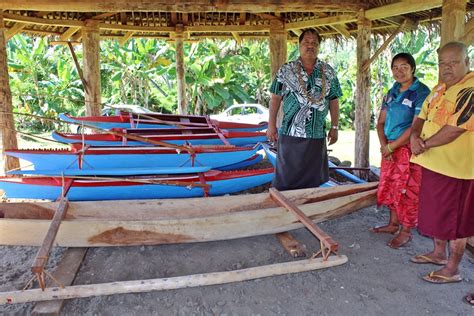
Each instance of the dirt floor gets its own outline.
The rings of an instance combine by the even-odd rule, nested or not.
[[[474,291],[474,262],[465,255],[461,267],[464,280],[460,283],[448,285],[432,285],[422,280],[421,276],[437,267],[430,265],[417,265],[409,262],[409,257],[430,250],[431,241],[417,234],[408,246],[400,250],[394,250],[384,245],[391,236],[370,233],[367,228],[387,221],[387,212],[370,207],[339,219],[320,224],[340,245],[340,252],[350,259],[345,265],[322,270],[267,278],[237,283],[139,294],[128,294],[69,300],[63,310],[64,315],[91,314],[118,315],[217,315],[270,315],[274,314],[295,315],[307,314],[334,315],[474,315],[474,308],[462,302],[462,297],[469,291]],[[186,275],[206,272],[225,271],[294,260],[280,246],[274,235],[269,235],[229,241],[176,245],[108,248],[89,248],[74,284],[90,284],[115,281],[134,280]],[[31,276],[28,272],[37,248],[31,247],[5,247],[0,247],[0,291],[21,289]],[[300,229],[293,232],[296,238],[305,244],[310,251],[318,249],[318,243],[306,229]],[[0,306],[0,314],[30,314],[34,304]],[[55,249],[50,264],[51,268],[59,261],[64,249]]]

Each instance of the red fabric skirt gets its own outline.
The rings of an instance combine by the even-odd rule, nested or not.
[[[417,226],[418,216],[418,196],[420,187],[421,175],[421,171],[420,166],[410,163],[411,151],[408,144],[396,149],[391,156],[392,160],[387,160],[382,157],[380,178],[377,195],[378,205],[385,205],[396,212],[399,222],[405,227],[412,228]]]
[[[474,236],[474,180],[457,179],[443,175],[422,167],[422,179],[420,193],[420,201],[419,222],[418,229],[421,234],[434,238],[442,240],[452,240]]]

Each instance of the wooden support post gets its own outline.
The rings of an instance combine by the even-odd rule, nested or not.
[[[86,115],[89,116],[100,116],[101,108],[101,95],[100,72],[100,46],[99,25],[99,21],[90,20],[86,21],[82,32],[83,52],[83,64],[84,76],[87,86],[85,95]]]
[[[2,171],[7,171],[12,169],[19,168],[20,164],[17,158],[10,157],[5,155],[5,149],[16,149],[18,148],[13,115],[11,114],[13,108],[11,91],[9,82],[8,65],[6,46],[5,29],[3,17],[2,13],[0,11],[0,112],[0,123],[1,153],[3,166],[1,166]]]
[[[288,232],[282,232],[284,233],[279,233],[275,235],[282,246],[287,252],[289,254],[293,257],[295,258],[300,257],[304,257],[306,256],[305,247]]]
[[[61,223],[61,222],[65,215],[68,207],[68,202],[67,198],[63,197],[54,215],[50,225],[47,233],[33,263],[31,270],[37,277],[40,287],[44,290],[46,286],[44,274],[44,268],[48,260],[49,255]]]
[[[68,248],[64,254],[57,268],[52,274],[56,280],[60,282],[63,286],[68,286],[72,284],[81,265],[84,257],[87,252],[88,248]],[[60,315],[65,300],[54,300],[50,301],[37,303],[32,312],[33,315]],[[50,287],[55,284],[52,282],[48,282],[46,286]]]
[[[175,40],[176,56],[176,69],[178,96],[178,113],[183,115],[188,113],[188,109],[186,93],[185,73],[184,62],[184,46],[183,42],[184,34],[183,35],[184,27],[181,23],[176,26]]]
[[[87,92],[88,88],[88,86],[83,74],[83,72],[80,66],[76,55],[73,47],[72,43],[68,41],[67,44],[70,50],[75,66],[84,88],[84,91]]]
[[[467,0],[443,0],[442,10],[441,33],[441,46],[451,41],[456,41],[461,40],[464,35],[464,31]]]
[[[321,244],[321,251],[322,249],[324,254],[323,246],[329,250],[328,255],[332,252],[336,253],[338,249],[338,244],[326,233],[315,224],[310,218],[306,216],[304,212],[300,210],[297,206],[283,195],[275,188],[270,188],[269,192],[273,200],[274,200],[288,210],[292,212],[299,221],[315,236],[320,240]],[[327,256],[324,257],[327,258]]]
[[[356,167],[369,167],[369,142],[370,120],[370,66],[364,70],[363,65],[368,62],[370,55],[370,37],[371,21],[365,18],[363,10],[359,11],[357,38],[357,69],[356,96],[355,123],[355,144],[358,144],[355,148],[355,161],[354,163]]]
[[[140,293],[153,291],[195,287],[238,282],[255,279],[280,275],[316,270],[344,264],[349,260],[346,256],[331,256],[325,261],[319,258],[280,263],[231,271],[206,273],[191,275],[158,279],[154,279],[130,281],[123,281],[99,284],[69,286],[64,288],[48,288],[43,291],[40,289],[34,289],[22,291],[16,291],[0,293],[0,304],[10,304],[63,299],[81,298],[106,295],[133,293]]]
[[[270,32],[269,45],[270,51],[271,73],[272,79],[275,77],[280,67],[286,62],[287,58],[287,32],[284,23],[279,20],[270,20]],[[283,110],[281,105],[277,117],[277,126],[280,127],[283,117]]]

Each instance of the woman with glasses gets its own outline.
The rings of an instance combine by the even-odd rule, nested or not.
[[[416,64],[414,59],[409,53],[400,53],[393,57],[391,64],[391,70],[395,83],[384,98],[377,124],[377,130],[382,158],[380,179],[377,196],[378,205],[386,205],[390,211],[390,220],[387,225],[375,227],[370,230],[375,233],[384,233],[395,234],[394,238],[387,245],[395,249],[404,245],[412,239],[411,229],[416,227],[418,216],[418,196],[421,173],[419,166],[410,163],[411,153],[409,139],[413,120],[420,111],[426,97],[430,93],[430,89],[415,77]]]

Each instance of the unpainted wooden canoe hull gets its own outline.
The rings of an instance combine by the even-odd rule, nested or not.
[[[149,205],[144,201],[124,201],[123,208],[119,205],[123,202],[99,202],[103,205],[95,206],[89,215],[84,206],[81,214],[74,211],[76,203],[71,203],[71,210],[61,224],[55,243],[60,246],[73,247],[86,247],[151,245],[199,242],[240,238],[282,232],[302,227],[293,215],[283,208],[274,206],[273,202],[262,195],[256,199],[269,207],[258,209],[249,209],[245,206],[246,200],[251,207],[255,207],[253,195],[230,197],[226,204],[227,197],[200,199],[205,200],[200,209],[198,199],[189,200],[189,211],[183,208],[185,201],[176,201],[174,206],[170,199],[163,203],[156,201]],[[40,217],[50,218],[55,204],[49,204],[49,207],[34,207],[39,219],[28,219],[28,207],[22,216],[22,210],[12,211],[11,205],[0,205],[0,210],[6,218],[0,218],[0,245],[20,245],[39,246],[49,226],[50,221]],[[376,188],[370,190],[306,204],[300,206],[307,216],[318,222],[338,217],[374,204],[376,200]],[[313,201],[331,196],[330,191],[337,188],[319,188],[317,192],[324,192],[323,197],[319,195],[312,195],[305,191],[306,197],[289,194],[290,199],[297,202],[306,201]],[[100,216],[94,216],[99,210],[104,210]],[[240,198],[240,210],[236,198]],[[144,205],[143,211],[138,210]],[[21,208],[21,203],[15,205]],[[183,212],[177,211],[182,208]]]

